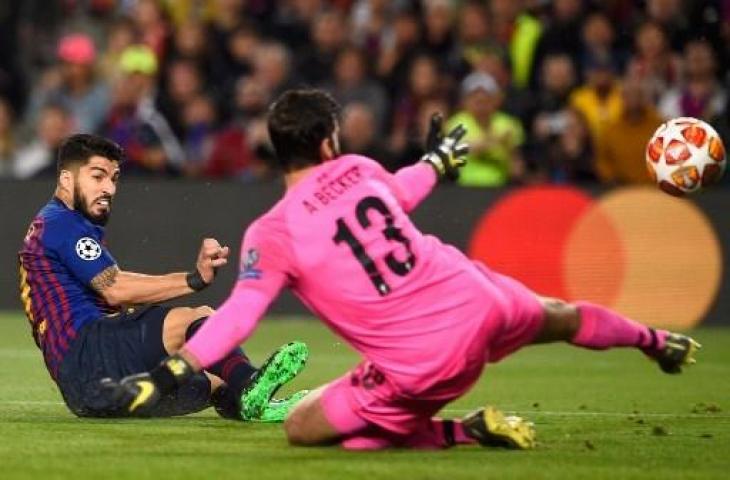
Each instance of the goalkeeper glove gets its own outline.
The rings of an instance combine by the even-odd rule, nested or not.
[[[131,375],[123,378],[118,383],[106,377],[101,382],[103,388],[108,390],[117,403],[122,408],[129,414],[139,414],[143,415],[156,405],[160,398],[174,391],[195,373],[191,365],[184,359],[176,354],[165,359],[156,367],[149,372]]]
[[[435,170],[439,178],[446,178],[453,181],[457,179],[459,175],[458,169],[462,167],[466,164],[466,156],[469,150],[468,145],[464,143],[459,143],[467,132],[463,125],[459,124],[444,137],[441,133],[443,120],[440,114],[437,113],[432,116],[426,143],[427,153],[420,159],[431,165]]]

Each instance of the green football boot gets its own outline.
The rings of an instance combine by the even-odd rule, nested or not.
[[[259,369],[250,383],[243,391],[240,398],[240,418],[245,421],[251,421],[259,419],[279,388],[291,380],[302,371],[308,357],[308,348],[303,342],[292,342],[281,347],[269,357]]]
[[[260,417],[254,421],[265,423],[282,423],[293,407],[303,398],[309,393],[309,390],[303,390],[281,399],[272,399],[264,409]]]

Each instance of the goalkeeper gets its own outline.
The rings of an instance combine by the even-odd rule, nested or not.
[[[455,178],[468,148],[460,142],[465,130],[458,126],[442,139],[437,118],[431,130],[428,152],[420,162],[391,175],[370,158],[339,152],[337,106],[328,94],[315,90],[295,90],[284,93],[271,108],[268,120],[269,131],[288,188],[282,200],[249,226],[244,237],[242,271],[227,301],[183,348],[149,373],[131,377],[107,386],[126,398],[130,410],[152,408],[158,396],[179,388],[197,371],[217,361],[232,347],[249,336],[269,305],[284,287],[290,287],[312,311],[365,358],[350,372],[309,394],[292,411],[283,425],[290,443],[300,445],[340,444],[351,449],[373,449],[389,447],[438,448],[467,443],[525,449],[535,446],[533,425],[518,417],[505,417],[495,407],[487,406],[461,419],[436,419],[435,414],[450,402],[464,395],[479,378],[486,363],[498,361],[525,345],[562,340],[586,348],[635,347],[657,361],[664,372],[677,373],[690,362],[697,344],[689,337],[651,329],[600,306],[585,302],[571,304],[538,296],[523,285],[465,257],[460,251],[418,231],[408,216],[442,178]]]

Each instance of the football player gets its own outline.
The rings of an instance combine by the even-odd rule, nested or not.
[[[149,370],[174,353],[202,326],[213,312],[210,307],[172,308],[156,304],[203,290],[214,280],[216,270],[228,262],[229,248],[212,238],[203,239],[193,271],[160,275],[146,275],[121,269],[104,242],[104,227],[111,214],[124,153],[117,144],[98,136],[79,133],[68,138],[59,149],[57,161],[57,185],[53,196],[32,221],[19,255],[21,296],[36,345],[41,349],[50,375],[57,384],[68,408],[78,416],[110,417],[134,415],[159,416],[179,415],[197,411],[213,404],[223,417],[247,420],[281,421],[290,406],[301,397],[301,392],[287,399],[272,401],[271,397],[281,385],[289,381],[303,368],[307,355],[306,345],[296,342],[283,346],[259,369],[255,368],[239,347],[234,345],[218,360],[196,375],[183,387],[167,395],[153,408],[137,412],[120,403],[111,391],[99,385],[102,378],[118,379],[137,372]],[[247,411],[256,411],[256,417],[241,415]]]

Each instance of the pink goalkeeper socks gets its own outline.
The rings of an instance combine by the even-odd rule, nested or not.
[[[600,350],[614,347],[631,346],[643,349],[663,349],[667,332],[652,329],[629,319],[609,309],[587,302],[576,302],[581,319],[581,327],[571,343],[586,348]]]
[[[435,418],[431,420],[428,426],[410,436],[405,445],[412,448],[431,449],[435,449],[446,448],[461,444],[471,444],[476,443],[476,440],[466,434],[462,423],[458,420],[450,420]]]

